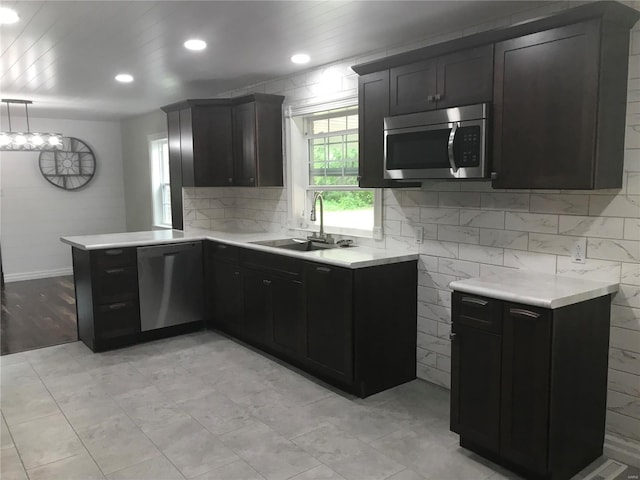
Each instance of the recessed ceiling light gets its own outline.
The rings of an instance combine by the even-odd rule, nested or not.
[[[184,42],[184,47],[190,50],[197,51],[199,51],[205,49],[207,45],[205,41],[198,39],[190,39]]]
[[[299,64],[305,64],[309,62],[310,61],[310,57],[309,55],[300,53],[301,54],[295,54],[291,57],[291,61],[294,63]]]
[[[134,79],[132,75],[124,73],[123,73],[116,75],[115,80],[122,83],[129,83],[133,81]]]
[[[0,7],[0,24],[10,24],[18,22],[19,18],[18,14],[13,10],[9,8],[4,7]]]

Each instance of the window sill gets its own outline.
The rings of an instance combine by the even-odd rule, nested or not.
[[[325,233],[337,236],[345,236],[362,238],[373,239],[378,239],[377,230],[379,230],[375,227],[371,230],[352,229],[348,228],[329,226],[324,226]],[[312,233],[318,233],[320,229],[315,226],[309,226],[305,228],[298,226],[291,226],[290,224],[289,229],[296,232],[306,235]],[[379,228],[381,236],[381,229]]]
[[[152,230],[171,230],[173,226],[169,225],[153,225],[152,228]]]

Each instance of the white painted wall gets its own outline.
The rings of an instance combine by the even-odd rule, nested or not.
[[[30,118],[31,131],[52,131],[80,139],[91,147],[96,157],[97,164],[96,175],[86,187],[77,191],[65,191],[52,185],[41,175],[38,165],[39,152],[0,152],[0,238],[2,249],[2,258],[6,281],[12,281],[46,277],[71,273],[71,248],[58,240],[62,236],[92,234],[125,231],[125,211],[120,122],[67,120],[61,119]]]
[[[126,223],[127,231],[138,231],[151,230],[153,226],[153,210],[151,190],[151,177],[148,136],[167,133],[166,114],[159,109],[147,114],[126,119],[121,122],[124,181],[124,192],[126,200]]]

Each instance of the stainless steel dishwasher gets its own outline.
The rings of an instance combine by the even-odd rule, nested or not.
[[[202,248],[200,243],[187,243],[142,247],[137,248],[141,328],[142,332],[203,320],[203,279]]]

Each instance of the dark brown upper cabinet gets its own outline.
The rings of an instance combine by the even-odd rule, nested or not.
[[[255,94],[234,100],[233,115],[233,129],[234,171],[232,184],[240,186],[283,186],[282,117],[282,104],[284,97],[275,95]]]
[[[485,45],[480,47],[469,49],[407,65],[390,69],[390,115],[396,115],[491,101],[493,82],[493,45]]]
[[[588,21],[532,34],[498,43],[496,47],[494,96],[493,188],[595,189],[602,188],[620,188],[622,184],[629,29],[597,18]]]

